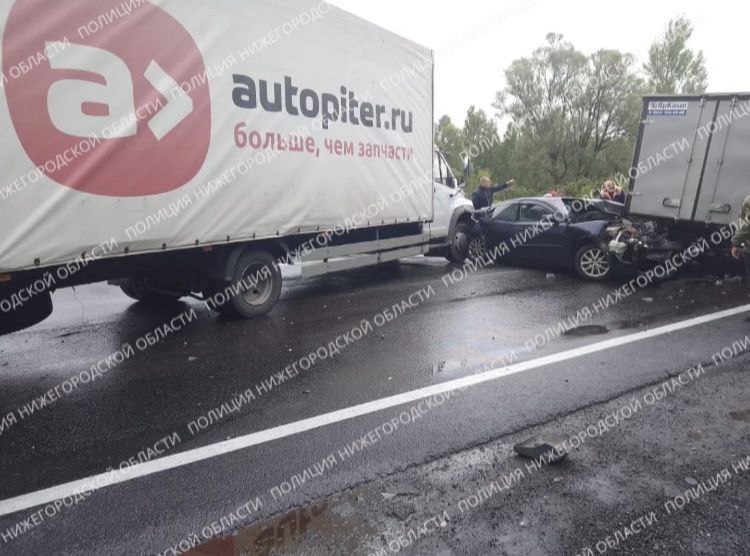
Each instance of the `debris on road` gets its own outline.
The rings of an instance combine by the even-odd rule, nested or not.
[[[397,497],[412,497],[419,496],[421,492],[411,489],[411,490],[408,489],[404,490],[397,490],[393,492],[382,492],[381,495],[385,500],[390,500]]]
[[[573,328],[563,333],[563,337],[581,337],[599,335],[607,334],[610,331],[607,327],[599,325],[586,325]]]
[[[564,447],[563,443],[563,439],[550,437],[542,435],[538,435],[519,443],[514,446],[514,451],[519,455],[528,459],[543,460],[547,463],[557,463],[563,460],[567,457],[567,452]]]

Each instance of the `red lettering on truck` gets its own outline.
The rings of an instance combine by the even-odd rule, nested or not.
[[[34,165],[55,182],[79,191],[98,195],[124,197],[154,195],[172,191],[189,183],[203,167],[209,148],[211,124],[209,84],[199,78],[207,72],[201,53],[187,29],[164,10],[144,0],[125,14],[122,0],[67,0],[59,3],[46,0],[17,0],[9,15],[3,38],[3,70],[8,78],[6,86],[10,114],[20,142]],[[26,63],[30,59],[39,60],[38,65]]]

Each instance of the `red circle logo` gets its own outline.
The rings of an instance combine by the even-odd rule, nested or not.
[[[15,130],[28,156],[51,180],[79,191],[99,195],[125,197],[154,195],[173,191],[193,179],[205,162],[210,142],[211,115],[209,89],[202,54],[186,29],[168,13],[144,0],[68,0],[59,3],[46,0],[17,0],[9,15],[3,39],[3,65],[9,109]]]

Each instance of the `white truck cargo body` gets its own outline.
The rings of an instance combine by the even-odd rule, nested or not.
[[[707,95],[699,97],[670,96],[645,98],[641,128],[632,169],[628,210],[631,215],[657,219],[673,220],[677,223],[703,225],[725,225],[738,220],[743,200],[750,194],[750,93]]]
[[[0,5],[3,71],[0,110],[0,164],[5,182],[0,188],[0,273],[60,265],[114,239],[113,257],[280,237],[347,226],[357,228],[433,220],[432,52],[326,3],[307,0],[65,0],[18,0]],[[430,70],[412,72],[401,86],[380,87],[388,77],[416,66]]]
[[[52,291],[106,280],[140,303],[168,304],[189,295],[224,315],[251,318],[269,313],[281,296],[283,276],[312,277],[430,253],[460,263],[467,257],[472,208],[444,155],[433,148],[433,52],[321,1],[304,0],[17,0],[0,5],[2,73],[0,77],[0,163],[5,182],[0,187],[0,336],[32,326],[52,313]],[[282,274],[287,265],[299,268]]]

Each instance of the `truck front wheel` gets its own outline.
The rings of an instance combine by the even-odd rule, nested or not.
[[[472,225],[465,222],[459,222],[456,226],[450,241],[446,258],[451,262],[461,264],[465,261],[469,253],[469,247],[471,236]]]
[[[219,312],[243,318],[251,318],[261,316],[269,313],[275,305],[280,297],[282,286],[282,277],[280,269],[275,260],[269,253],[262,251],[248,251],[239,257],[234,269],[233,278],[227,302],[220,308]],[[232,295],[233,291],[237,291],[237,295]]]

